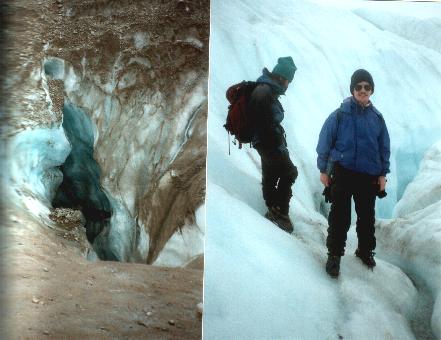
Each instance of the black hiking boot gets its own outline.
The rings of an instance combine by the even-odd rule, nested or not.
[[[376,262],[374,258],[375,253],[372,251],[363,252],[361,251],[357,248],[356,252],[355,250],[355,255],[362,260],[362,261],[369,269],[373,270],[373,266],[374,268],[376,266]]]
[[[331,277],[336,278],[339,276],[340,264],[341,256],[333,255],[328,254],[328,259],[326,265],[326,271]]]
[[[266,218],[277,225],[278,227],[287,232],[291,234],[293,231],[293,225],[288,215],[282,214],[278,208],[274,207],[270,207],[265,215]]]

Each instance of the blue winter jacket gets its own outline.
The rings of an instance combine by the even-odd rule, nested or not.
[[[284,117],[284,111],[282,106],[278,99],[279,96],[285,93],[286,89],[270,78],[270,72],[265,68],[262,75],[256,80],[259,84],[252,92],[248,106],[251,113],[255,120],[255,134],[252,141],[253,147],[262,147],[267,149],[271,149],[276,151],[287,152],[287,147],[285,137],[285,132],[281,124]]]
[[[327,172],[328,165],[332,162],[338,162],[343,167],[350,170],[376,176],[385,175],[389,173],[390,141],[388,131],[384,119],[379,111],[371,104],[366,107],[360,106],[352,96],[343,101],[340,107],[329,116],[325,122],[320,132],[318,144],[316,150],[318,155],[317,162],[318,169],[322,172]],[[337,112],[340,111],[339,117],[337,120]]]

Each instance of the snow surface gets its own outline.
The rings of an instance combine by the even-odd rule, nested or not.
[[[424,335],[412,323],[422,286],[428,287],[435,303],[428,308],[426,332],[441,339],[439,301],[441,282],[439,278],[441,239],[439,232],[441,222],[439,204],[441,196],[433,185],[440,182],[431,179],[441,163],[437,153],[441,132],[441,96],[433,94],[441,93],[441,40],[422,40],[409,27],[406,34],[395,28],[418,24],[429,37],[434,24],[441,25],[441,5],[424,3],[425,11],[415,11],[415,4],[403,3],[398,11],[391,5],[352,1],[352,6],[340,6],[338,2],[281,0],[275,6],[264,0],[211,1],[211,10],[207,188],[207,223],[205,251],[203,335],[205,339],[339,339],[414,339]],[[329,208],[323,201],[315,150],[320,129],[325,119],[349,94],[350,75],[359,68],[370,70],[375,82],[374,105],[383,113],[392,140],[391,172],[388,176],[387,197],[377,201],[377,218],[389,218],[378,222],[378,247],[377,266],[372,273],[353,255],[357,245],[355,226],[351,227],[339,280],[333,280],[325,274],[326,249],[325,245],[327,222],[325,216]],[[263,218],[266,209],[261,194],[260,160],[256,151],[248,148],[238,150],[233,146],[229,157],[227,133],[223,128],[227,106],[225,91],[230,85],[243,80],[256,80],[264,66],[272,69],[279,56],[292,56],[298,68],[293,82],[281,102],[285,109],[284,123],[291,157],[300,172],[294,187],[290,215],[295,225],[294,236],[288,235]],[[415,214],[413,218],[401,219],[407,212]],[[404,247],[402,242],[412,243],[411,247]],[[395,206],[399,218],[393,218]]]

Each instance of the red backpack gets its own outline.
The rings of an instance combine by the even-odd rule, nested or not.
[[[247,108],[251,94],[258,84],[257,82],[249,81],[241,81],[243,82],[230,86],[226,92],[226,97],[230,104],[228,108],[228,113],[225,126],[224,126],[228,133],[234,136],[239,143],[239,149],[241,149],[243,143],[251,143],[255,131],[253,120]]]

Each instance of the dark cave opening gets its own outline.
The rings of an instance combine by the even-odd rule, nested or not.
[[[116,256],[106,249],[106,235],[110,225],[110,219],[112,215],[112,211],[110,203],[100,183],[100,169],[98,164],[93,157],[93,149],[94,141],[93,126],[90,119],[84,111],[70,103],[65,103],[63,109],[63,128],[72,148],[71,152],[65,162],[60,168],[63,174],[63,180],[57,191],[52,204],[54,208],[61,207],[76,209],[82,212],[86,221],[85,227],[88,241],[92,244],[99,258],[103,260],[117,260]]]

